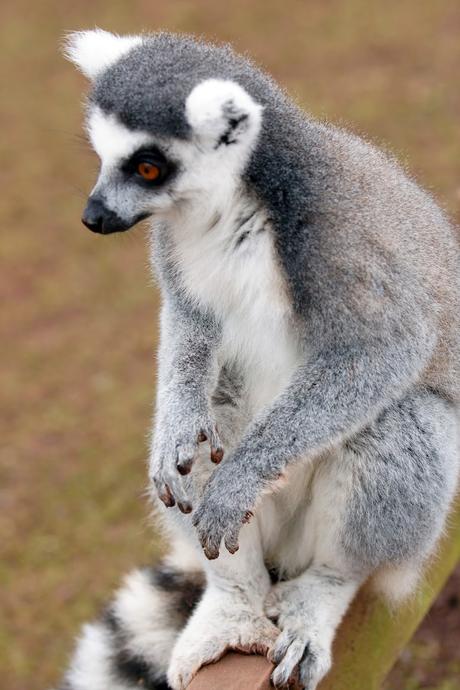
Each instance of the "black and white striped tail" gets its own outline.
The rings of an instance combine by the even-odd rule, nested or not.
[[[133,690],[141,687],[147,690],[168,690],[166,675],[171,653],[178,634],[184,626],[202,593],[204,585],[204,574],[199,571],[186,572],[166,563],[151,569],[135,570],[127,576],[124,583],[99,621],[84,626],[69,668],[59,690]]]

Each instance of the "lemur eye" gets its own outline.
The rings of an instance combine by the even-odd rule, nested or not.
[[[147,161],[140,161],[137,166],[137,173],[141,176],[148,181],[153,181],[159,178],[161,173],[160,168],[156,165]]]
[[[173,161],[169,161],[163,153],[155,146],[150,148],[140,149],[133,154],[130,158],[123,163],[121,169],[128,181],[137,183],[148,189],[152,189],[161,185],[175,172],[176,167]]]

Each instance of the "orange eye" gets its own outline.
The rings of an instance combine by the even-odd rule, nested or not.
[[[138,174],[140,174],[145,180],[149,181],[153,181],[157,179],[160,175],[160,168],[153,164],[145,161],[138,164],[137,169]]]

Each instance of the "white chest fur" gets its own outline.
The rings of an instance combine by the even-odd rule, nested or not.
[[[245,370],[250,406],[255,412],[270,401],[287,383],[299,359],[300,349],[295,334],[290,304],[274,251],[272,231],[265,210],[254,201],[243,200],[204,219],[195,213],[188,214],[186,222],[175,225],[174,259],[180,271],[185,289],[200,306],[213,311],[223,324],[223,337],[219,357],[223,361],[234,360]]]

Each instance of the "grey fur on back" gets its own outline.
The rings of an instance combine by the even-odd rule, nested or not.
[[[352,327],[347,316],[348,309],[362,311],[362,324],[371,331],[376,323],[385,318],[385,302],[397,298],[408,319],[418,306],[428,309],[440,332],[436,353],[426,371],[425,382],[452,399],[459,400],[460,270],[457,239],[448,219],[431,197],[411,180],[394,159],[357,137],[333,126],[319,123],[306,116],[274,82],[247,59],[234,53],[232,49],[199,42],[188,36],[162,33],[144,36],[142,44],[134,48],[96,79],[90,98],[106,112],[114,113],[128,128],[145,130],[157,135],[188,139],[191,131],[183,110],[186,98],[195,85],[208,78],[230,79],[243,86],[256,101],[264,106],[262,130],[244,175],[248,188],[254,190],[269,210],[276,235],[276,245],[296,311],[303,320],[321,322],[326,329],[331,307],[344,329]],[[392,295],[392,291],[399,288],[399,295]]]

